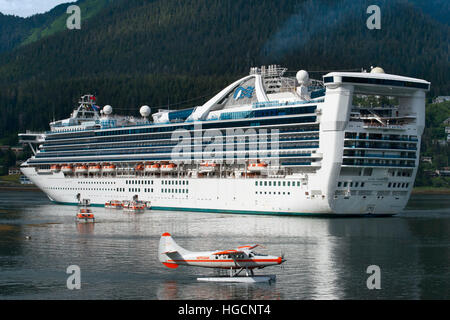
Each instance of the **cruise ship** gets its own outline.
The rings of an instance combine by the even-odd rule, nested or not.
[[[202,105],[179,110],[153,110],[147,106],[140,107],[140,117],[122,116],[114,113],[110,104],[100,108],[93,95],[84,95],[69,118],[51,122],[49,131],[20,133],[20,142],[29,144],[34,155],[21,165],[21,171],[55,203],[76,204],[83,200],[95,205],[104,205],[107,201],[137,199],[151,202],[151,209],[251,214],[352,216],[357,215],[391,215],[401,212],[406,205],[413,187],[419,161],[420,144],[425,122],[425,95],[431,84],[425,80],[385,73],[379,66],[362,72],[330,72],[318,80],[311,79],[306,70],[291,73],[277,65],[252,67],[248,75],[230,84]]]

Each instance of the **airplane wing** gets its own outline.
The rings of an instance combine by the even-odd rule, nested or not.
[[[235,249],[226,250],[213,253],[213,255],[224,255],[226,254],[231,255],[235,255],[244,253],[246,251],[251,250],[259,246],[258,244],[255,244],[251,245],[246,245],[240,246]]]

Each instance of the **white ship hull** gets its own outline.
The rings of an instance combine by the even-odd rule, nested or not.
[[[300,179],[241,179],[227,178],[223,179],[213,178],[202,179],[196,178],[188,179],[140,177],[89,178],[65,177],[62,173],[50,174],[39,174],[30,168],[22,168],[23,173],[50,197],[53,202],[64,204],[77,204],[76,196],[79,192],[81,199],[89,199],[92,205],[104,206],[107,201],[114,200],[130,200],[137,194],[140,201],[151,201],[153,210],[178,210],[234,213],[288,215],[327,214],[362,215],[360,214],[386,215],[398,213],[404,208],[409,198],[410,190],[405,191],[404,196],[386,195],[382,198],[375,193],[370,196],[353,195],[341,196],[335,199],[334,193],[321,192],[302,183]],[[366,185],[374,185],[383,191],[384,179],[366,181]],[[270,181],[277,186],[259,186],[260,181]],[[290,182],[291,186],[278,186],[278,182]],[[127,181],[135,180],[136,184],[128,185]],[[161,192],[165,189],[170,189],[170,192]],[[162,184],[170,181],[171,185]],[[324,185],[322,190],[328,190]],[[296,186],[299,181],[301,186]]]

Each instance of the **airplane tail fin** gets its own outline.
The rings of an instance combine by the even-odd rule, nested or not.
[[[161,263],[168,267],[173,269],[178,267],[177,263],[172,260],[176,257],[188,252],[189,251],[181,247],[175,242],[170,234],[166,232],[162,234],[159,244],[158,256]]]

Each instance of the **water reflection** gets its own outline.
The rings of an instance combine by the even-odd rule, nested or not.
[[[201,283],[195,282],[185,283],[172,280],[166,280],[159,285],[157,292],[157,298],[161,300],[172,300],[197,299],[201,300],[210,299],[213,292],[214,299],[221,300],[235,300],[239,299],[260,300],[278,300],[282,299],[282,295],[274,284],[262,283],[253,284],[239,283]]]
[[[47,199],[38,193],[23,195],[0,193],[0,298],[25,298],[142,299],[391,299],[450,298],[446,288],[450,287],[450,202],[444,197],[438,210],[423,210],[422,205],[428,202],[440,202],[437,197],[414,198],[421,205],[400,215],[389,218],[343,218],[329,219],[180,212],[148,211],[142,214],[127,213],[120,210],[92,207],[97,223],[77,224],[74,220],[78,207],[49,204]],[[242,244],[261,243],[268,249],[259,249],[262,253],[279,254],[284,251],[287,260],[283,269],[278,266],[256,271],[258,274],[275,274],[278,280],[271,285],[261,284],[198,283],[196,277],[212,275],[210,269],[182,267],[175,270],[165,268],[157,259],[157,249],[160,237],[163,232],[170,232],[181,246],[193,250],[209,250],[230,249]],[[83,273],[82,290],[70,293],[65,286],[66,277],[65,270],[71,264],[79,265]],[[382,274],[382,290],[368,290],[366,268],[373,264],[380,266]],[[30,241],[24,238],[30,234]]]

